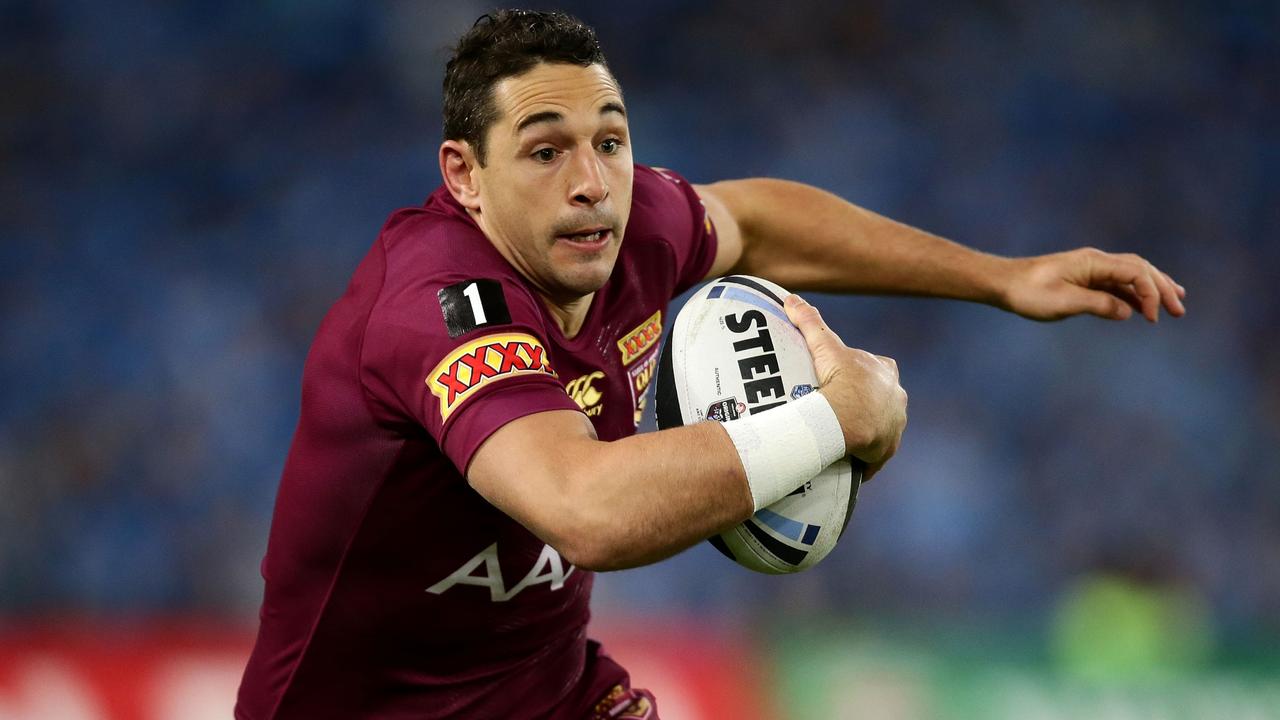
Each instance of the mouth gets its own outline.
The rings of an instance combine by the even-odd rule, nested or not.
[[[556,239],[567,243],[579,249],[588,251],[601,249],[609,243],[613,235],[612,229],[606,226],[598,226],[585,228],[566,234],[557,235]]]

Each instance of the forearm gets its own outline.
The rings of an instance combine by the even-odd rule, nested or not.
[[[704,423],[606,442],[595,440],[587,420],[578,413],[556,411],[524,417],[501,428],[477,452],[467,475],[471,485],[488,501],[524,525],[573,564],[590,570],[609,570],[644,565],[668,557],[749,517],[754,507],[742,463],[725,430],[716,423]]]
[[[719,182],[709,186],[736,221],[742,237],[742,254],[731,270],[767,278],[794,290],[935,296],[1004,305],[1004,288],[1010,260],[979,252],[866,210],[820,189],[799,183],[772,179],[749,179]]]
[[[594,570],[613,570],[646,565],[667,558],[748,518],[752,512],[752,500],[741,460],[724,430],[716,423],[701,424],[632,436],[608,443],[596,443],[594,457],[580,466],[568,495],[578,499],[581,520],[588,528],[597,556],[587,560]]]

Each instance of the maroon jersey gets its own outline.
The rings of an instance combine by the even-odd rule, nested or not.
[[[595,295],[580,333],[566,339],[526,280],[507,263],[443,186],[421,207],[395,212],[319,330],[304,369],[300,420],[282,478],[262,572],[266,582],[259,634],[239,692],[237,719],[346,717],[479,718],[581,717],[627,675],[585,636],[593,574],[568,565],[557,552],[471,490],[463,475],[474,452],[496,428],[525,415],[557,408],[586,413],[602,441],[633,435],[654,370],[667,302],[707,274],[716,249],[712,227],[694,190],[678,176],[637,165],[630,218],[611,278]]]

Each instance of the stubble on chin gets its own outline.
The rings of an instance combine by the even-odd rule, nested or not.
[[[568,299],[579,298],[597,291],[606,284],[611,276],[617,261],[617,245],[604,249],[588,258],[577,258],[571,262],[562,264],[558,267],[551,267],[552,275]]]

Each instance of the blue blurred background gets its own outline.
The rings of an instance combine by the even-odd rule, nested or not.
[[[1280,328],[1280,7],[1274,2],[834,2],[655,2],[559,4],[596,27],[627,98],[637,161],[677,169],[696,182],[761,174],[812,182],[869,208],[990,252],[1025,256],[1085,245],[1143,254],[1188,288],[1188,317],[1152,326],[1084,318],[1039,325],[986,307],[930,300],[818,297],[827,318],[850,344],[898,358],[912,414],[901,453],[864,492],[842,546],[815,571],[785,579],[751,576],[703,545],[655,567],[600,577],[596,611],[603,617],[687,616],[754,623],[783,612],[861,628],[879,619],[905,627],[1000,631],[1075,666],[1072,637],[1088,637],[1092,580],[1114,578],[1139,594],[1175,595],[1192,662],[1212,663],[1238,647],[1274,650],[1280,633]],[[490,6],[472,2],[8,0],[0,4],[0,614],[10,618],[195,616],[251,625],[262,593],[258,571],[279,474],[297,417],[301,367],[313,332],[392,209],[421,202],[438,184],[440,85],[449,44]]]

